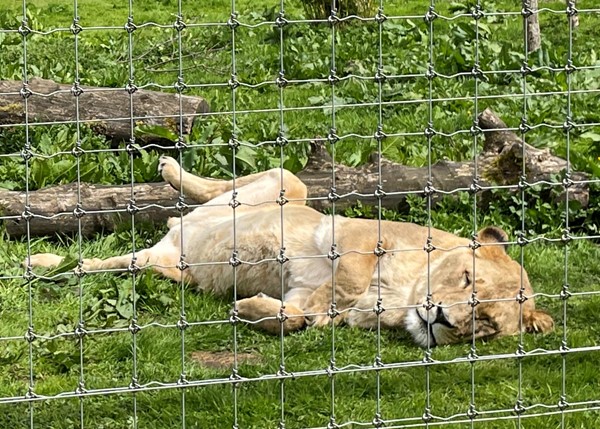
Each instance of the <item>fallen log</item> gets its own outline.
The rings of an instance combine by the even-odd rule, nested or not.
[[[479,116],[479,125],[485,136],[484,147],[477,159],[479,177],[474,183],[474,162],[440,161],[431,166],[431,177],[427,167],[410,167],[382,159],[376,159],[356,169],[335,163],[335,189],[332,190],[332,174],[333,162],[323,144],[315,144],[307,166],[297,174],[308,186],[310,205],[320,210],[332,207],[328,196],[339,197],[336,202],[336,209],[348,207],[360,200],[365,204],[377,204],[376,191],[380,182],[378,172],[381,164],[381,201],[383,208],[402,209],[408,192],[424,195],[427,186],[435,201],[445,193],[461,190],[480,192],[485,200],[485,193],[495,185],[510,185],[516,192],[521,179],[523,162],[525,163],[526,181],[525,186],[541,181],[554,181],[567,168],[566,161],[548,152],[522,143],[521,138],[512,131],[506,130],[507,126],[493,111],[488,109]],[[7,233],[12,236],[21,236],[27,233],[26,218],[30,217],[29,230],[30,235],[45,235],[57,232],[77,233],[80,220],[82,232],[85,236],[102,229],[111,230],[124,221],[131,219],[131,211],[136,211],[135,222],[147,220],[161,222],[179,213],[174,208],[179,194],[163,182],[133,185],[134,198],[132,202],[132,185],[108,186],[84,184],[80,187],[81,211],[77,209],[77,184],[52,187],[29,193],[29,211],[25,210],[25,192],[0,190],[0,210],[4,217]],[[584,173],[572,173],[569,179],[574,182],[569,188],[569,197],[580,202],[584,208],[589,204],[589,194]],[[193,201],[186,200],[185,204],[193,204]]]
[[[127,141],[131,138],[130,99],[132,103],[134,125],[163,126],[176,133],[189,134],[197,115],[209,112],[209,105],[203,98],[134,88],[103,88],[60,84],[48,79],[32,78],[25,89],[21,81],[0,80],[0,124],[24,125],[25,121],[25,95],[27,99],[27,120],[30,124],[38,122],[47,123],[75,123],[78,113],[80,123],[85,124],[98,133],[106,136],[116,142]],[[147,134],[136,135],[136,141],[146,144],[158,144],[173,143],[158,136]],[[183,116],[181,131],[179,127],[180,99]],[[79,104],[78,112],[76,106],[76,98]]]

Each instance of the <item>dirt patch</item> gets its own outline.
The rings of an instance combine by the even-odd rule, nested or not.
[[[216,369],[228,369],[233,367],[234,362],[234,353],[229,351],[219,351],[215,352],[205,351],[196,351],[191,354],[191,359],[207,368]],[[260,355],[253,353],[241,353],[237,352],[237,360],[238,364],[256,365],[262,363],[262,358]]]

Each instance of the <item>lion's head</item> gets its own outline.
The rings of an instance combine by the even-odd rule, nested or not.
[[[533,294],[525,269],[518,263],[509,257],[504,244],[507,240],[507,235],[503,230],[489,226],[478,233],[477,242],[482,245],[475,250],[475,257],[472,249],[462,247],[451,250],[435,250],[432,254],[430,269],[418,279],[419,291],[415,298],[418,307],[408,311],[405,321],[407,329],[421,346],[433,346],[466,341],[474,338],[485,338],[515,334],[522,330],[526,332],[546,332],[553,328],[553,320],[547,313],[535,309]],[[430,299],[427,298],[427,284],[429,284]]]

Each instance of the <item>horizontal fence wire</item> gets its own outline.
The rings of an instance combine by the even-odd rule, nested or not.
[[[53,26],[45,21],[44,28],[32,28],[27,16],[33,2],[23,0],[20,26],[0,29],[0,37],[19,37],[22,48],[22,88],[0,95],[21,97],[25,114],[21,123],[0,123],[0,130],[21,130],[24,134],[21,150],[0,154],[0,161],[16,159],[25,165],[23,214],[0,216],[2,222],[20,221],[27,224],[25,266],[18,274],[0,273],[0,282],[23,284],[27,297],[27,327],[0,337],[0,345],[26,344],[27,379],[21,394],[0,396],[0,405],[27,404],[28,427],[47,427],[38,420],[41,405],[68,399],[78,399],[78,427],[88,426],[94,398],[124,396],[131,400],[131,420],[122,427],[141,427],[142,393],[172,391],[180,395],[180,421],[177,426],[188,427],[194,411],[189,405],[195,390],[216,386],[230,386],[231,405],[222,427],[246,428],[240,409],[254,386],[275,383],[277,418],[268,427],[317,429],[350,428],[473,427],[508,420],[524,428],[528,420],[560,416],[560,428],[568,428],[567,415],[600,410],[600,396],[574,402],[567,387],[572,359],[596,362],[600,345],[570,347],[568,301],[600,295],[600,290],[583,291],[569,290],[569,262],[577,256],[571,247],[578,242],[598,242],[600,234],[573,234],[570,229],[570,188],[574,183],[588,186],[600,183],[595,177],[572,181],[573,166],[570,157],[575,134],[600,127],[600,122],[575,116],[572,107],[577,97],[595,100],[600,89],[574,87],[574,74],[599,72],[600,64],[577,64],[573,17],[600,22],[600,8],[579,7],[567,0],[565,8],[533,7],[528,0],[513,11],[488,10],[486,0],[470,1],[471,11],[445,15],[436,10],[436,0],[423,0],[420,14],[384,15],[390,1],[378,0],[375,16],[338,16],[337,1],[332,1],[331,15],[318,19],[291,19],[286,16],[287,1],[272,2],[276,19],[254,22],[239,14],[236,0],[222,7],[226,22],[193,22],[184,20],[192,6],[180,0],[172,12],[175,23],[135,22],[138,4],[128,0],[128,16],[123,16],[123,25],[85,25],[78,0],[74,0],[71,26]],[[381,312],[376,309],[336,308],[336,265],[331,266],[331,307],[327,313],[306,314],[330,316],[328,348],[321,367],[295,371],[289,366],[290,351],[284,339],[283,322],[274,354],[267,358],[277,362],[278,371],[256,375],[245,374],[240,365],[241,324],[255,325],[266,320],[280,321],[285,308],[282,300],[280,314],[258,320],[246,320],[238,316],[238,274],[241,268],[292,260],[325,260],[350,254],[371,254],[357,250],[336,252],[340,226],[336,217],[331,216],[330,254],[285,256],[287,237],[282,228],[278,237],[280,254],[250,261],[238,258],[238,210],[245,205],[236,201],[240,174],[236,162],[243,148],[275,147],[279,152],[279,166],[283,168],[287,149],[314,142],[329,145],[331,156],[331,194],[308,197],[305,202],[329,202],[331,214],[343,214],[337,203],[367,199],[377,201],[378,243],[383,242],[381,227],[384,218],[381,194],[419,196],[425,201],[430,239],[434,225],[434,196],[469,193],[473,188],[432,189],[433,155],[439,138],[465,137],[472,140],[473,184],[483,190],[511,190],[517,193],[522,215],[518,238],[505,244],[519,246],[517,259],[523,268],[531,244],[564,246],[564,276],[560,290],[525,295],[525,275],[522,271],[520,297],[561,303],[561,338],[558,347],[526,349],[522,310],[520,335],[515,350],[486,354],[474,338],[465,355],[449,359],[436,358],[431,342],[417,355],[386,363],[383,350]],[[139,150],[176,151],[181,165],[188,150],[215,150],[231,148],[230,173],[234,183],[231,192],[232,259],[218,263],[187,260],[182,252],[179,266],[150,265],[137,269],[139,215],[150,209],[175,210],[181,230],[179,247],[184,249],[184,212],[179,205],[143,205],[121,209],[89,210],[81,194],[83,157],[94,153],[128,156],[130,201],[136,205],[136,158]],[[144,271],[153,268],[205,267],[230,264],[233,272],[233,299],[229,316],[210,319],[189,312],[183,268],[178,293],[179,318],[171,320],[145,323],[138,320],[146,311],[133,299],[130,317],[120,326],[96,329],[85,320],[85,275],[102,283],[101,273],[129,275],[132,296],[136,296]],[[82,136],[86,128],[104,123],[106,119],[82,118],[78,91],[87,71],[81,68],[81,33],[98,32],[125,36],[127,79],[119,88],[85,88],[84,93],[129,93],[129,116],[109,118],[129,125],[130,139],[126,147],[91,149],[82,147]],[[520,136],[523,160],[529,131],[560,132],[566,146],[566,178],[485,186],[479,186],[478,152],[487,134],[493,131],[515,132]],[[120,215],[130,219],[132,265],[128,268],[80,271],[86,250],[82,222],[83,214]],[[32,219],[54,220],[76,216],[79,230],[75,237],[78,264],[76,270],[44,275],[32,270],[30,261],[37,244],[29,229]],[[30,204],[32,165],[35,161],[51,162],[72,156],[77,166],[77,203],[73,210],[41,214]],[[41,93],[30,90],[31,73],[28,50],[36,39],[61,35],[69,37],[74,56],[73,79],[73,89]],[[382,178],[385,138],[419,138],[427,143],[428,189],[388,189]],[[185,78],[185,35],[195,30],[227,32],[231,65],[220,82],[189,81]],[[505,70],[486,70],[479,68],[482,45],[479,22],[483,19],[521,19],[523,26],[523,67]],[[99,337],[129,334],[131,346],[129,382],[110,387],[91,387],[86,350]],[[138,82],[135,65],[137,34],[150,29],[174,31],[176,83]],[[436,129],[435,105],[462,101],[472,102],[471,120],[476,128],[482,102],[497,102],[514,101],[520,126],[474,132],[472,127]],[[354,140],[376,143],[378,184],[373,193],[358,192],[336,194],[336,181],[340,166],[339,143]],[[50,394],[38,392],[40,363],[36,359],[37,343],[71,338],[77,345],[77,384]],[[53,303],[36,301],[35,289],[44,282],[55,282],[75,278],[79,311],[75,327],[43,331],[36,328],[36,309]],[[179,332],[180,377],[169,380],[144,380],[140,374],[140,337],[150,332]],[[551,16],[563,17],[569,47],[564,66],[529,66],[528,19]],[[329,70],[320,77],[301,79],[287,73],[291,63],[299,60],[285,50],[287,28],[323,27],[330,31],[321,46]],[[371,333],[375,351],[372,363],[344,363],[340,356],[339,329],[334,322],[336,315],[351,312],[376,312],[378,325]],[[390,26],[413,21],[424,22],[423,50],[426,62],[405,73],[386,73],[385,42]],[[261,81],[244,81],[241,63],[240,31],[272,29],[278,44],[277,75]],[[224,327],[219,331],[234,357],[227,376],[198,376],[190,360],[189,338],[208,327]],[[475,29],[473,70],[446,74],[436,71],[438,63],[453,60],[436,56],[436,40],[445,34],[439,23],[452,24],[469,21]],[[559,233],[529,235],[525,191],[537,186],[563,191],[565,228]],[[349,72],[340,77],[340,34],[347,25],[374,26],[376,74]],[[481,364],[511,361],[516,369],[515,407],[480,408]],[[384,379],[387,373],[417,368],[423,376],[422,392],[405,392],[420,397],[409,418],[391,414],[382,404],[390,386]],[[531,403],[528,399],[530,381],[524,369],[530,362],[550,358],[560,359],[561,393],[553,403]],[[450,371],[468,370],[468,390],[461,413],[437,414],[433,392],[446,387],[436,384],[436,370]],[[305,415],[318,415],[323,424],[307,426],[290,418],[298,412],[289,401],[295,380],[326,380],[328,394],[318,410],[304,409]],[[375,388],[352,400],[370,399],[373,405],[372,420],[354,420],[345,413],[343,401],[347,399],[340,377],[373,374]],[[155,90],[178,93],[179,114],[137,116],[135,91]],[[37,99],[72,93],[76,115],[71,119],[33,121],[29,105]],[[186,141],[184,119],[212,120],[226,118],[230,123],[230,140],[221,142]],[[39,127],[73,126],[77,137],[73,149],[39,153],[31,136]],[[138,121],[168,119],[177,123],[177,143],[157,145],[135,140]],[[247,139],[241,131],[240,121],[263,114],[273,114],[276,136],[268,139]],[[182,107],[182,95],[221,90],[228,100],[212,106],[211,112],[187,113]],[[557,97],[564,101],[564,118],[523,125],[537,101]],[[327,136],[299,135],[289,125],[289,113],[325,113],[321,128]],[[399,129],[389,127],[386,112],[397,107],[424,108],[423,121],[413,128]],[[375,130],[358,125],[360,132],[339,131],[339,116],[352,109],[366,109],[376,120]],[[377,91],[360,101],[348,102],[338,97],[341,83],[370,83]],[[528,83],[542,73],[565,76],[566,89],[532,92]],[[427,81],[426,94],[399,94],[391,100],[384,97],[385,84],[409,84],[416,80]],[[247,107],[242,97],[271,88],[276,90],[276,106]],[[441,84],[469,79],[474,82],[474,91],[450,96],[436,94]],[[382,267],[378,260],[375,276],[380,310],[416,310],[424,305],[390,306],[382,297]],[[487,79],[502,76],[517,81],[519,91],[481,89]],[[287,96],[295,88],[308,88],[325,97],[313,104]],[[474,238],[480,228],[478,194],[471,195],[473,222],[468,229]],[[436,305],[438,309],[468,304],[503,301],[478,298],[475,284],[470,300]],[[384,253],[401,258],[424,248],[387,248]],[[286,279],[282,263],[279,270],[281,297],[285,295]],[[202,211],[204,205],[188,203],[186,209]],[[187,197],[183,186],[177,195],[181,204]],[[519,167],[522,177],[528,175],[524,161]],[[280,179],[280,194],[285,195],[283,172]],[[281,203],[281,225],[288,209]],[[470,245],[436,250],[445,251],[474,247]],[[427,300],[433,295],[428,275]],[[473,250],[473,274],[479,269]]]

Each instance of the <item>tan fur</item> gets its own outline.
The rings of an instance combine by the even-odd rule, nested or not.
[[[154,247],[132,254],[104,259],[84,259],[82,268],[87,271],[150,267],[168,278],[192,282],[198,289],[222,294],[231,291],[233,283],[238,299],[234,315],[267,331],[288,333],[305,327],[344,322],[350,325],[374,329],[379,322],[383,327],[407,329],[421,346],[454,343],[476,337],[488,337],[526,332],[545,332],[553,328],[553,320],[545,313],[535,309],[532,290],[525,270],[505,252],[506,232],[491,226],[480,231],[474,251],[471,241],[446,232],[413,224],[326,216],[306,206],[307,187],[287,170],[275,169],[229,181],[200,178],[182,170],[174,159],[162,156],[158,167],[166,181],[203,205],[181,218],[168,219],[169,232]],[[35,266],[55,266],[63,259],[57,255],[39,254],[25,262]],[[429,238],[429,252],[424,251]]]

